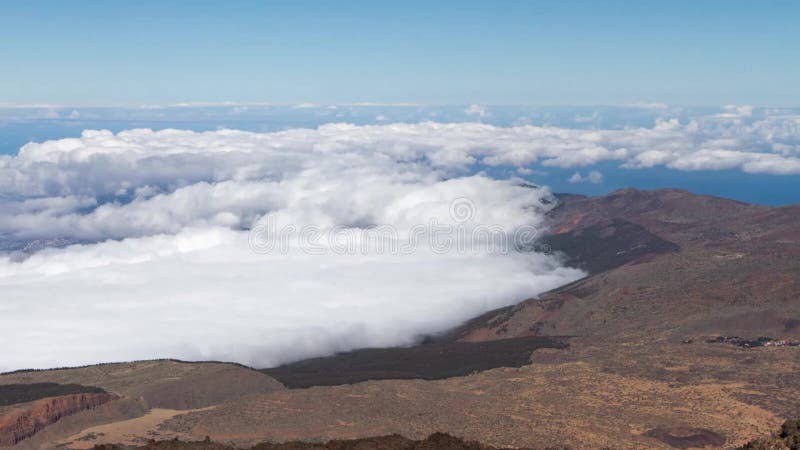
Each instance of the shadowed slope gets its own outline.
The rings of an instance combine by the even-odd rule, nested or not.
[[[439,379],[470,374],[475,372],[498,367],[519,367],[529,363],[531,353],[538,348],[562,348],[567,345],[557,338],[537,337],[518,338],[477,343],[457,342],[435,342],[404,348],[364,349],[328,357],[310,359],[262,371],[291,388],[348,384],[368,380],[391,379]]]

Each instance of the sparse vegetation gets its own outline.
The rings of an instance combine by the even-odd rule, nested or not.
[[[767,347],[793,347],[800,346],[800,342],[786,339],[777,339],[770,337],[762,336],[755,339],[748,339],[737,336],[718,336],[718,337],[706,339],[706,343],[725,343],[744,348]]]
[[[780,432],[768,438],[760,438],[749,442],[743,446],[739,447],[739,450],[800,450],[800,419],[786,421],[782,426]]]
[[[558,337],[527,336],[519,338],[480,342],[436,342],[407,347],[376,349],[363,349],[327,357],[310,359],[262,371],[290,388],[348,384],[367,380],[390,379],[440,379],[467,375],[498,367],[520,367],[530,363],[530,354],[538,348],[565,348],[569,345]]]
[[[43,398],[72,394],[87,393],[105,393],[104,390],[98,387],[75,384],[38,383],[32,384],[16,384],[0,385],[0,406],[5,406],[33,401]]]
[[[251,448],[251,450],[364,450],[371,449],[394,450],[495,450],[495,447],[472,441],[466,441],[460,438],[444,433],[434,433],[423,440],[411,440],[397,434],[391,435],[349,440],[332,440],[325,443],[301,442],[297,441],[281,443],[261,443]],[[234,447],[214,442],[207,438],[202,441],[186,442],[177,440],[157,441],[152,441],[142,447],[128,447],[116,445],[96,445],[93,450],[234,450]]]

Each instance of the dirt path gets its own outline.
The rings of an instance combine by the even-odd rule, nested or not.
[[[89,449],[98,444],[116,444],[135,445],[144,443],[149,438],[160,440],[171,439],[178,435],[173,432],[158,430],[159,424],[178,415],[192,412],[208,410],[214,407],[200,409],[182,410],[155,408],[144,415],[137,418],[91,427],[69,437],[59,443],[69,449],[80,450]]]

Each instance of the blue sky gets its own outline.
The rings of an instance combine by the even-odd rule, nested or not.
[[[139,1],[135,2],[35,1],[0,4],[0,104],[43,103],[74,105],[144,104],[187,101],[298,102],[416,102],[432,104],[486,103],[491,104],[586,105],[649,102],[690,105],[754,104],[764,106],[800,106],[800,2],[786,1],[623,2],[609,1],[400,2],[314,1],[271,2]]]
[[[749,201],[779,205],[800,201],[800,2],[794,1],[627,1],[292,1],[172,1],[102,2],[73,0],[0,3],[0,155],[15,155],[25,143],[79,136],[84,129],[106,129],[116,132],[132,128],[210,130],[229,128],[265,132],[343,122],[361,125],[433,121],[451,123],[478,121],[501,127],[524,125],[591,130],[630,130],[628,138],[657,126],[660,121],[677,120],[683,158],[632,168],[630,160],[606,156],[562,167],[533,164],[525,178],[560,191],[600,194],[622,187],[677,187]],[[490,167],[493,176],[520,176],[517,167]],[[755,151],[773,159],[769,166],[753,169]],[[592,170],[602,173],[600,181],[588,179]],[[654,139],[652,146],[668,149],[664,142]],[[637,150],[647,158],[648,143]],[[722,151],[709,159],[703,151]],[[613,137],[604,144],[614,149]]]

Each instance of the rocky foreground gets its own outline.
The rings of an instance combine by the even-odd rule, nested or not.
[[[82,411],[91,410],[101,405],[118,398],[115,394],[104,393],[79,393],[47,398],[36,401],[26,408],[22,409],[15,409],[0,417],[0,446],[10,446],[32,436],[43,428],[55,423],[62,418]]]
[[[363,450],[372,449],[395,450],[495,450],[495,447],[472,441],[468,441],[443,433],[435,433],[422,440],[412,440],[396,435],[348,440],[336,440],[320,443],[297,441],[282,443],[264,443],[254,446],[249,450]],[[754,439],[736,450],[796,450],[800,448],[800,420],[785,421],[779,431],[770,436]],[[152,441],[140,446],[98,445],[92,450],[235,450],[233,447],[207,440],[201,441]],[[711,438],[705,443],[697,441],[691,447],[722,445]],[[689,448],[684,445],[678,445],[678,448]],[[509,447],[503,447],[508,450],[516,450]]]
[[[443,433],[435,433],[422,440],[411,440],[398,435],[393,435],[347,440],[334,440],[323,443],[315,443],[299,441],[280,443],[262,443],[254,446],[249,450],[366,450],[371,449],[394,450],[496,450],[498,448],[472,441],[468,441]],[[175,440],[169,441],[154,441],[138,447],[127,447],[116,445],[96,445],[93,450],[235,450],[233,447],[208,440],[187,442]]]

